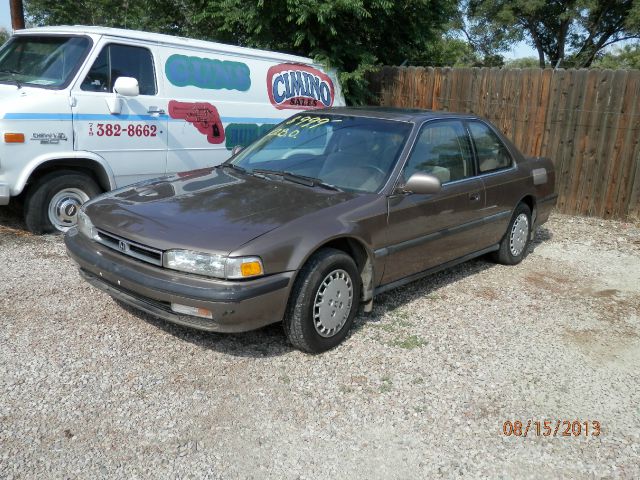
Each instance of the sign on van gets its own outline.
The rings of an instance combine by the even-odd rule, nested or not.
[[[267,89],[271,103],[278,109],[298,109],[302,110],[328,107],[332,106],[334,99],[334,88],[332,80],[324,73],[315,68],[306,65],[290,64],[281,64],[270,67],[267,73]]]

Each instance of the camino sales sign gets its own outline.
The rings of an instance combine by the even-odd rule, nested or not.
[[[281,64],[270,67],[267,73],[267,89],[271,103],[278,109],[297,109],[304,110],[316,108],[323,108],[332,106],[334,99],[334,88],[332,80],[324,73],[310,66],[295,64]]]

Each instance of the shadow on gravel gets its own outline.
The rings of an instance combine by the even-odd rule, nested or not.
[[[254,331],[236,334],[221,334],[198,331],[166,322],[134,309],[116,300],[119,306],[134,316],[182,340],[204,348],[239,357],[262,358],[284,355],[294,350],[288,343],[280,322]],[[483,257],[462,264],[377,296],[374,302],[374,311],[370,314],[364,314],[360,310],[347,339],[360,330],[367,324],[380,322],[385,315],[419,298],[437,294],[438,289],[449,284],[479,273],[496,265]],[[27,231],[23,220],[21,206],[15,205],[0,206],[0,245],[3,235],[38,238]],[[542,226],[537,229],[535,237],[531,243],[529,253],[533,252],[538,245],[552,238],[552,234],[546,226]]]
[[[203,332],[172,324],[138,311],[125,304],[115,301],[124,309],[134,316],[180,339],[208,349],[235,356],[253,358],[263,358],[283,355],[294,350],[287,342],[281,323],[273,324],[254,331],[236,334],[222,334]],[[374,302],[373,312],[365,315],[361,309],[354,322],[346,341],[368,324],[380,322],[385,315],[419,298],[437,295],[437,291],[447,285],[477,274],[496,265],[485,257],[481,257],[432,275],[377,296]],[[552,233],[543,225],[537,229],[535,237],[528,248],[530,255],[538,245],[552,238]]]
[[[23,214],[22,207],[19,205],[14,203],[7,206],[0,206],[0,233],[4,233],[6,231],[10,231],[10,232],[22,230],[24,234],[28,234],[23,218]]]
[[[144,313],[116,300],[118,305],[132,315],[150,324],[183,341],[189,342],[199,347],[213,350],[226,354],[240,357],[261,358],[279,356],[293,351],[293,347],[288,344],[282,327],[280,323],[273,324],[254,331],[234,334],[224,333],[203,332],[173,324]]]
[[[375,297],[373,311],[369,314],[360,314],[356,319],[349,336],[355,334],[368,324],[375,324],[382,321],[385,316],[420,298],[430,297],[435,299],[439,298],[437,292],[443,287],[479,273],[496,265],[492,262],[481,257],[480,259],[472,260],[429,276],[406,285],[379,295]]]
[[[381,321],[387,314],[417,299],[431,296],[437,299],[437,291],[443,287],[496,266],[496,264],[486,256],[483,256],[437,273],[395,289],[376,296],[373,311],[368,315],[361,312],[356,318],[348,338],[368,324],[374,324]],[[528,255],[532,254],[537,246],[552,239],[552,232],[545,226],[539,226],[529,246]]]

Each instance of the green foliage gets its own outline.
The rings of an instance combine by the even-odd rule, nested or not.
[[[408,0],[401,2],[386,0],[280,0],[249,2],[242,0],[229,0],[223,1],[209,0],[207,7],[195,16],[196,29],[201,32],[214,32],[217,37],[236,44],[281,51],[310,56],[340,71],[341,82],[348,97],[357,104],[365,99],[366,74],[383,64],[396,65],[405,61],[412,62],[422,54],[426,46],[438,38],[444,25],[455,13],[455,2],[451,0]]]
[[[173,34],[179,34],[183,33],[186,22],[185,14],[189,11],[179,8],[180,1],[174,0],[81,0],[74,1],[66,0],[25,0],[24,5],[27,23],[32,26],[51,25],[93,25],[110,27],[134,29]]]
[[[8,39],[10,37],[10,33],[9,32],[6,28],[0,27],[0,45],[4,44]]]
[[[594,61],[592,67],[603,69],[640,69],[640,44],[635,44],[633,45],[625,45],[610,52],[604,54]]]
[[[505,68],[518,68],[522,69],[527,68],[539,68],[539,60],[534,57],[525,57],[521,58],[513,59],[505,61]]]
[[[446,24],[456,14],[456,2],[452,0],[407,0],[403,2],[388,0],[277,0],[248,2],[244,0],[91,0],[26,0],[25,7],[29,21],[36,25],[81,24],[111,26],[174,34],[308,56],[339,70],[341,82],[348,98],[356,104],[366,100],[366,74],[383,64],[396,65],[405,62],[413,63],[422,58],[431,43],[438,41]]]
[[[502,32],[493,44],[499,46],[502,40],[509,42],[522,39],[529,39],[538,52],[540,66],[545,67],[547,59],[552,67],[588,67],[607,45],[629,38],[640,38],[640,0],[467,0],[466,13],[471,22],[475,22],[480,32]],[[486,45],[491,45],[491,35],[487,35]]]

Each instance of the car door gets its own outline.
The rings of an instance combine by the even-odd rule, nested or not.
[[[167,132],[166,99],[161,98],[156,74],[157,68],[154,59],[154,49],[143,44],[136,45],[107,42],[103,45],[72,92],[72,107],[75,149],[95,152],[107,160],[112,169],[118,186],[165,174],[167,149]],[[133,77],[139,82],[139,96],[119,96],[112,91],[117,77]]]
[[[414,147],[407,160],[402,174],[402,181],[406,181],[415,172],[427,173],[438,177],[443,185],[439,193],[427,195],[395,193],[388,198],[388,247],[382,251],[388,254],[382,283],[388,283],[423,271],[478,250],[474,237],[478,222],[482,215],[485,199],[483,184],[475,175],[475,167],[469,137],[461,120],[441,120],[427,122],[418,134]]]
[[[488,246],[499,242],[505,233],[510,220],[512,211],[522,195],[522,183],[518,181],[522,178],[518,173],[512,156],[508,149],[493,129],[485,123],[479,120],[471,120],[466,123],[472,139],[477,159],[478,175],[482,182],[486,193],[486,204],[484,210],[484,216],[485,220],[478,233],[478,240]]]

